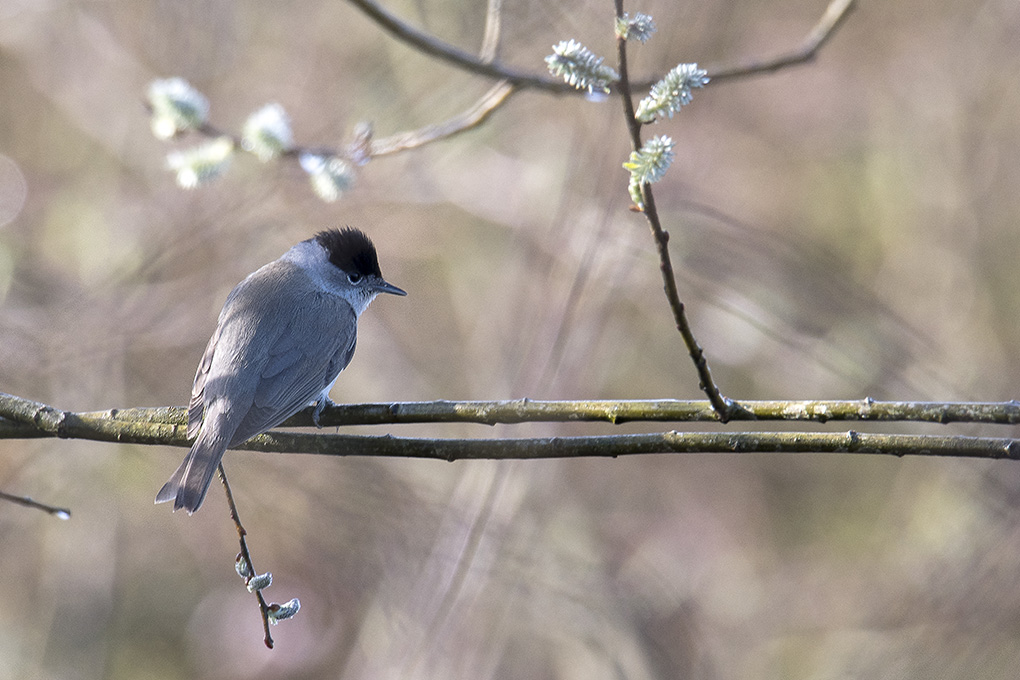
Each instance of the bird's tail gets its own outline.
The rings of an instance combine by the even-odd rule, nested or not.
[[[214,434],[206,435],[206,427],[203,430],[180,466],[156,495],[155,503],[174,501],[174,511],[183,508],[191,514],[198,510],[202,504],[228,445],[227,440]]]

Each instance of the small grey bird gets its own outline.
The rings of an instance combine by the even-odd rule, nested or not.
[[[174,510],[182,508],[193,514],[202,504],[225,450],[276,426],[313,402],[317,402],[313,415],[315,425],[339,373],[349,364],[355,350],[357,319],[379,292],[405,296],[406,292],[382,279],[374,245],[362,231],[351,228],[325,230],[291,248],[286,254],[246,277],[228,296],[198,368],[193,386],[188,415],[188,437],[198,436],[184,461],[156,496],[155,503],[174,501]]]

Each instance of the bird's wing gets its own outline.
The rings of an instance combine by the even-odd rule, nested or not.
[[[312,289],[303,271],[289,264],[278,261],[251,274],[232,291],[196,375],[191,414],[201,417],[202,408],[193,405],[200,397],[207,418],[214,403],[221,433],[234,446],[257,434],[274,427],[314,400],[351,360],[356,334],[356,313],[344,299]]]
[[[258,377],[251,405],[235,432],[231,445],[235,445],[282,422],[315,400],[348,364],[354,352],[357,318],[353,309],[345,300],[329,294],[314,292],[281,310],[278,318],[287,316],[287,322],[269,346],[265,359],[258,367]]]
[[[206,383],[212,363],[214,353],[222,325],[218,323],[217,327],[209,341],[201,359],[195,377],[188,412],[188,422],[187,433],[189,438],[195,437],[201,425],[204,413],[204,395]]]

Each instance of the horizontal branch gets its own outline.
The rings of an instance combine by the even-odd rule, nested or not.
[[[395,457],[440,460],[539,459],[589,457],[614,457],[631,455],[675,453],[833,453],[940,456],[1020,460],[1020,441],[1008,438],[893,434],[794,432],[680,432],[595,436],[496,439],[442,439],[360,435],[310,434],[273,431],[256,437],[235,448],[249,451],[347,456]],[[60,419],[59,436],[125,443],[189,446],[184,427],[136,423],[113,437],[110,428],[88,429],[94,422],[88,414]]]
[[[319,418],[323,426],[435,423],[517,424],[531,422],[604,422],[615,424],[630,422],[717,422],[717,414],[707,400],[538,401],[523,399],[500,401],[442,401],[329,405]],[[172,443],[186,441],[186,409],[182,407],[129,408],[90,412],[64,412],[46,404],[0,393],[0,438],[74,437],[123,442],[126,437],[137,443]],[[868,398],[860,400],[776,400],[740,401],[743,411],[734,415],[734,420],[810,422],[891,422],[968,423],[1020,425],[1020,402],[938,402],[878,401]],[[307,409],[282,424],[286,427],[311,426],[311,409]]]
[[[477,459],[524,459],[615,456],[660,453],[700,453],[801,452],[972,457],[996,459],[1020,457],[1020,441],[1009,438],[894,434],[794,432],[687,432],[567,437],[487,439],[445,439],[327,434],[309,434],[274,431],[255,437],[237,448],[257,451],[422,458],[446,460]],[[519,400],[496,402],[432,402],[344,405],[327,408],[321,420],[327,425],[441,422],[508,423],[590,421],[716,421],[715,413],[708,401],[547,402]],[[41,403],[0,393],[0,438],[52,437],[150,445],[189,446],[184,407],[135,408],[81,413],[62,411]],[[1014,424],[1020,421],[1020,402],[988,403],[880,402],[867,399],[859,401],[744,401],[747,417],[760,420],[829,421],[909,421]],[[311,424],[308,410],[285,423],[291,427]]]
[[[651,434],[503,439],[430,439],[381,436],[337,435],[316,435],[292,433],[269,433],[249,441],[241,448],[270,452],[295,452],[339,456],[377,456],[443,460],[518,459],[541,459],[587,457],[614,457],[630,455],[673,453],[835,453],[941,456],[1020,460],[1020,441],[1007,438],[859,433],[852,431],[839,433],[751,432],[729,433],[671,432]]]
[[[708,400],[540,401],[521,399],[504,401],[449,401],[353,404],[335,404],[325,409],[319,421],[324,425],[438,423],[455,422],[491,425],[533,422],[607,422],[613,424],[632,422],[718,422],[718,415]],[[1020,424],[1020,402],[930,402],[878,401],[868,398],[860,400],[763,400],[739,401],[744,411],[733,415],[733,421],[790,421],[809,422],[850,421],[1008,424]],[[291,419],[284,425],[311,426],[310,408]]]

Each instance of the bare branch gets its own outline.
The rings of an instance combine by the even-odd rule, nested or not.
[[[763,453],[870,454],[901,456],[925,456],[1020,460],[1020,440],[1010,438],[862,433],[851,430],[844,432],[669,432],[645,434],[502,439],[445,439],[381,436],[295,433],[274,431],[257,436],[235,449],[262,452],[315,454],[337,456],[396,457],[452,461],[461,460],[556,459],[661,454]],[[187,447],[187,442],[137,441],[144,444],[173,444]]]
[[[502,65],[495,61],[474,55],[442,41],[431,35],[407,24],[373,0],[349,0],[350,3],[365,13],[382,28],[422,53],[436,57],[466,71],[498,80],[506,80],[517,86],[562,93],[572,93],[577,91],[572,87],[560,80],[555,80],[546,76],[516,70]]]
[[[131,410],[131,416],[122,419],[116,409],[101,412],[81,413],[60,410],[45,404],[6,394],[0,392],[0,434],[6,438],[32,438],[43,437],[74,438],[123,443],[145,443],[152,444],[187,445],[186,419],[178,418],[182,411],[176,407],[164,407],[152,409]]]
[[[479,53],[479,58],[484,62],[493,63],[498,59],[498,55],[502,31],[502,0],[488,0],[485,27],[482,43]]]
[[[708,422],[718,420],[709,401],[663,400],[540,401],[520,399],[496,401],[444,401],[352,404],[333,404],[325,407],[319,421],[324,426],[436,423],[517,424],[532,422],[603,422],[614,424],[633,422]],[[51,437],[78,437],[117,442],[129,437],[143,443],[186,444],[187,407],[141,407],[89,412],[69,412],[13,395],[0,393],[0,439]],[[752,400],[740,402],[744,411],[734,417],[734,421],[843,422],[922,422],[940,424],[960,423],[1020,425],[1020,402],[950,402],[878,401],[867,398],[860,400]],[[283,423],[282,427],[312,427],[310,407]]]
[[[501,64],[486,52],[487,41],[483,42],[482,56],[476,56],[442,41],[431,35],[407,24],[373,0],[348,0],[351,4],[361,10],[387,32],[420,51],[443,60],[460,69],[491,78],[510,81],[514,86],[568,94],[584,94],[564,82],[539,74],[516,70]],[[726,62],[707,68],[714,83],[770,72],[810,61],[833,35],[856,5],[856,0],[832,0],[822,17],[805,37],[798,47],[771,58]],[[646,89],[658,81],[657,77],[631,81],[633,89]],[[487,21],[487,36],[490,27]]]
[[[246,540],[247,532],[241,522],[233,496],[222,462],[218,467],[219,477],[224,489],[231,518],[238,533],[240,549],[237,560],[243,560],[245,583],[246,587],[257,572],[253,564]],[[260,589],[254,590],[262,618],[264,630],[264,643],[268,649],[273,649],[274,643],[270,629],[269,606]]]
[[[669,234],[662,228],[655,204],[652,188],[650,182],[643,182],[641,186],[643,213],[649,225],[660,258],[660,271],[663,281],[665,295],[673,315],[675,325],[695,366],[702,390],[706,393],[720,421],[726,423],[740,411],[740,405],[724,397],[714,381],[704,351],[695,338],[686,315],[684,304],[680,299],[668,246]],[[631,140],[632,149],[637,152],[642,148],[641,133],[641,122],[636,118],[631,93],[628,69],[626,36],[617,35],[618,69],[620,76],[617,86],[623,104],[624,114]],[[614,0],[617,20],[623,20],[623,0]]]
[[[428,143],[447,138],[480,125],[496,110],[504,104],[517,89],[514,85],[506,81],[501,81],[480,98],[472,107],[460,114],[442,123],[425,126],[417,130],[393,135],[371,142],[371,157],[387,155],[422,146]]]
[[[441,123],[428,125],[415,130],[398,133],[372,141],[369,148],[369,157],[374,158],[420,147],[430,143],[448,138],[481,125],[498,109],[506,103],[514,93],[518,91],[518,87],[507,81],[501,81],[481,96],[479,100],[466,110]],[[280,155],[289,158],[298,158],[307,153],[330,156],[346,157],[346,153],[341,150],[322,147],[314,147],[293,146]],[[195,130],[203,135],[212,138],[224,137],[232,140],[235,148],[242,149],[241,137],[206,122]]]
[[[44,511],[61,519],[70,519],[72,513],[69,509],[53,506],[36,501],[29,497],[15,495],[0,491],[0,500],[6,501],[32,508]]]
[[[812,432],[669,432],[654,434],[505,439],[443,439],[272,432],[257,436],[237,448],[258,451],[451,459],[524,459],[631,455],[657,453],[807,452],[976,457],[997,459],[1020,457],[1020,439],[982,437]],[[615,423],[640,420],[710,421],[717,417],[707,401],[539,402],[521,400],[502,402],[441,402],[336,406],[326,410],[321,420],[325,424],[439,422],[505,423],[600,420]],[[183,407],[115,410],[91,413],[64,412],[36,402],[0,393],[0,431],[7,437],[55,437],[153,445],[190,446],[186,434],[186,411]],[[745,402],[742,418],[767,420],[834,421],[874,421],[975,422],[993,424],[1020,424],[1020,402],[978,403],[883,402],[865,401]],[[310,409],[284,425],[302,426],[311,424]]]
[[[752,59],[706,68],[711,76],[713,83],[772,72],[813,60],[819,51],[835,33],[856,6],[856,0],[832,0],[821,18],[805,37],[799,47],[768,59]]]
[[[566,82],[543,75],[514,70],[499,63],[497,57],[501,28],[501,14],[502,0],[489,0],[481,54],[476,56],[448,44],[403,22],[373,0],[348,0],[394,36],[422,52],[442,59],[462,70],[501,80],[466,111],[442,123],[428,125],[416,130],[395,134],[371,143],[369,156],[381,156],[419,147],[471,129],[483,123],[519,89],[528,88],[557,93],[581,93]],[[852,8],[856,0],[833,0],[824,16],[795,50],[768,60],[755,60],[710,68],[709,72],[714,82],[771,71],[810,60],[831,36]],[[280,154],[291,159],[307,154],[347,158],[351,151],[331,148],[292,146]],[[211,138],[225,138],[231,140],[234,149],[243,149],[241,137],[209,123],[204,123],[194,128],[198,133]],[[643,89],[651,86],[657,79],[630,83],[633,88]],[[359,165],[364,159],[349,158]]]
[[[446,401],[335,405],[325,407],[319,422],[324,426],[432,423],[520,424],[530,422],[604,422],[616,425],[631,422],[710,422],[718,420],[711,403],[704,400],[542,401],[523,400],[458,402]],[[925,402],[879,401],[868,398],[861,400],[805,401],[763,400],[740,402],[743,409],[733,419],[746,421],[829,422],[922,422],[938,424],[963,423],[1010,425],[1020,424],[1020,402]],[[311,414],[313,409],[309,408],[286,422],[284,426],[312,426]],[[181,423],[185,420],[183,407],[180,412]]]
[[[521,459],[527,460],[557,458],[594,457],[614,457],[630,455],[698,453],[819,453],[939,456],[1020,460],[1020,440],[1008,438],[890,434],[798,432],[697,433],[672,431],[651,434],[505,439],[438,439],[404,438],[391,436],[321,435],[276,432],[260,435],[239,448],[261,451],[296,452],[340,456],[383,456],[442,460]]]

